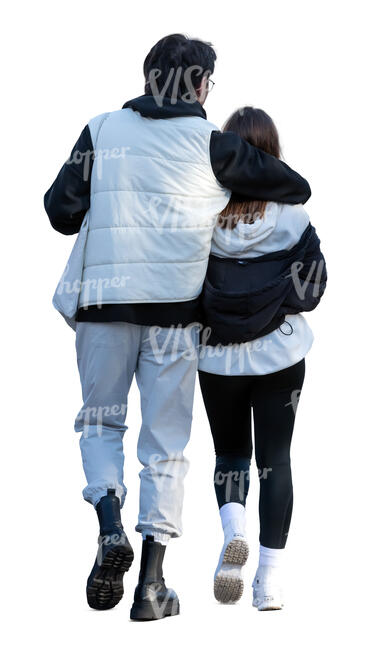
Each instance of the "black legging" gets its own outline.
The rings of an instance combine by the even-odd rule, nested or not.
[[[253,409],[255,453],[260,482],[259,512],[260,522],[260,544],[272,548],[285,548],[292,513],[293,495],[290,461],[290,447],[299,395],[304,382],[305,364],[304,359],[295,365],[281,371],[265,375],[251,376],[226,376],[199,371],[200,385],[212,433],[216,455],[214,482],[219,507],[231,501],[245,504],[249,483],[249,467],[252,454],[252,432],[251,415]]]

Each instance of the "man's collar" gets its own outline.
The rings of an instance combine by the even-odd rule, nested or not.
[[[139,112],[143,117],[148,117],[158,119],[188,116],[197,116],[206,119],[206,113],[202,105],[197,101],[190,103],[181,99],[173,99],[169,97],[155,97],[152,95],[143,95],[125,103],[122,108],[131,108],[135,111]]]

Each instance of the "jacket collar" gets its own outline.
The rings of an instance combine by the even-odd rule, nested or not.
[[[201,104],[197,101],[190,103],[180,99],[173,100],[169,97],[155,97],[152,95],[143,95],[125,103],[122,108],[129,108],[140,113],[144,117],[148,117],[156,119],[160,119],[187,116],[197,116],[206,119],[206,113]]]

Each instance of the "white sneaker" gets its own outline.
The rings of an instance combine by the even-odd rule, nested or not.
[[[244,586],[243,580],[241,575],[242,569],[247,560],[249,551],[248,544],[244,534],[234,532],[233,522],[229,522],[225,530],[225,539],[214,578],[214,596],[219,602],[228,604],[237,602],[241,597],[243,592]]]
[[[279,610],[283,608],[283,598],[280,580],[280,570],[270,566],[259,566],[252,584],[253,590],[253,606],[258,608],[259,611]]]

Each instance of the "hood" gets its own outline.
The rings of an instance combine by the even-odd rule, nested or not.
[[[214,232],[211,252],[216,255],[223,257],[244,257],[252,251],[256,252],[260,243],[271,235],[276,227],[279,208],[278,204],[274,203],[268,203],[266,207],[264,215],[262,219],[256,219],[255,222],[250,224],[239,222],[233,230],[225,228],[216,227]]]
[[[206,113],[201,104],[197,101],[190,103],[181,99],[173,99],[169,97],[165,97],[149,95],[143,95],[125,103],[122,108],[129,108],[140,113],[143,117],[147,117],[157,119],[161,119],[186,116],[197,116],[206,119]]]

